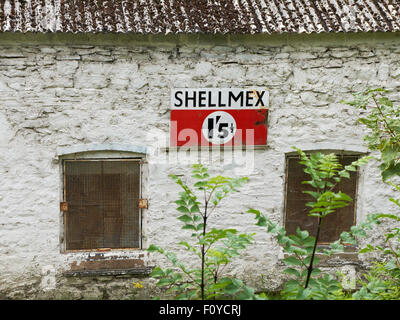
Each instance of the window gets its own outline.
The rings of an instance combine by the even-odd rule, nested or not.
[[[310,189],[310,185],[300,183],[306,180],[310,180],[310,177],[303,171],[305,167],[297,162],[301,161],[298,156],[287,156],[286,163],[286,181],[285,228],[289,234],[295,234],[298,226],[303,230],[307,230],[311,235],[315,236],[317,225],[317,218],[307,216],[310,207],[306,207],[306,203],[314,199],[309,195],[302,192]],[[353,200],[349,206],[339,209],[336,212],[325,217],[322,223],[319,244],[330,243],[337,240],[343,231],[349,231],[351,226],[355,224],[355,218],[358,172],[350,172],[350,179],[344,179],[335,187],[334,191],[341,191],[350,196]],[[358,159],[359,155],[338,155],[339,162],[344,166]]]
[[[104,248],[140,248],[141,228],[140,210],[138,204],[140,193],[140,159],[117,159],[103,160],[97,159],[95,160],[64,160],[64,199],[68,207],[64,214],[64,223],[65,227],[64,238],[66,250],[84,250]]]

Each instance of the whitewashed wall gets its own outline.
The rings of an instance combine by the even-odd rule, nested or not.
[[[243,171],[243,164],[221,164],[219,155],[212,154],[209,166],[211,173],[229,175],[245,174],[251,179],[241,192],[224,201],[222,209],[216,213],[213,220],[218,226],[233,227],[245,232],[257,232],[256,241],[232,267],[231,272],[261,288],[276,289],[282,282],[281,248],[262,230],[255,227],[252,216],[239,214],[251,207],[259,208],[277,222],[282,222],[284,199],[284,155],[294,146],[304,149],[330,149],[354,151],[365,151],[362,140],[365,128],[356,124],[357,112],[339,101],[351,98],[351,93],[369,87],[379,86],[396,89],[400,86],[400,46],[396,38],[380,41],[378,37],[365,36],[354,40],[323,41],[310,37],[307,41],[281,38],[271,44],[269,40],[222,44],[210,38],[203,45],[148,42],[100,45],[85,44],[73,45],[51,41],[12,45],[12,37],[0,45],[0,297],[11,298],[127,298],[131,288],[131,279],[120,277],[68,278],[61,275],[72,262],[87,258],[86,254],[60,253],[60,233],[62,229],[59,208],[61,183],[57,150],[80,146],[116,145],[152,147],[160,131],[168,137],[170,89],[176,87],[265,87],[270,89],[268,148],[254,151],[254,169]],[[150,208],[143,212],[145,244],[157,244],[165,248],[176,249],[176,243],[184,237],[176,218],[173,201],[177,198],[178,187],[171,184],[168,174],[189,174],[189,166],[181,163],[158,164],[154,155],[149,154],[142,196],[149,198]],[[392,210],[385,196],[391,190],[383,185],[375,163],[371,162],[362,172],[360,179],[357,221],[361,221],[368,212]],[[165,262],[158,256],[150,256],[145,252],[119,253],[119,257],[141,257],[149,266]],[[154,281],[144,278],[145,287],[140,294],[145,298],[151,295]],[[374,232],[370,238],[377,240],[380,232]],[[201,156],[207,164],[208,153]]]

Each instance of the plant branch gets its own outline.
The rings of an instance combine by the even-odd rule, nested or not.
[[[313,271],[313,264],[315,256],[317,245],[319,238],[320,230],[323,217],[320,215],[318,218],[318,223],[316,235],[310,262],[310,264],[308,268],[307,276],[305,286],[306,289],[308,286],[312,271]],[[323,194],[326,192],[327,187],[327,183],[329,179],[331,171],[330,169],[328,172],[327,178],[325,180]]]
[[[306,289],[308,286],[312,271],[313,271],[313,261],[314,261],[317,244],[320,232],[320,230],[322,219],[320,216],[318,219],[318,224],[316,236],[312,254],[310,264],[308,267],[308,271],[305,286]]]
[[[296,257],[301,263],[305,268],[309,268],[308,267],[304,262],[302,258],[295,252],[294,253]]]
[[[396,252],[393,248],[389,239],[387,242],[391,251],[395,258],[396,262],[397,265],[400,270],[400,262],[398,258],[398,254]]]
[[[205,281],[204,277],[205,273],[205,256],[206,254],[204,241],[202,245],[201,243],[201,282],[200,286],[201,290],[201,300],[205,300],[204,290],[205,288]],[[207,216],[208,202],[210,198],[209,196],[208,200],[205,196],[205,206],[203,220],[203,230],[202,234],[204,239],[206,232]],[[205,191],[205,195],[206,197],[206,193]]]
[[[395,140],[397,138],[395,133],[389,125],[386,120],[386,118],[383,112],[379,106],[378,102],[376,100],[375,95],[372,95],[372,98],[378,110],[382,117],[383,122],[384,121],[386,128]]]

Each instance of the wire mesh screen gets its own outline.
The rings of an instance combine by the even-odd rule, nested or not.
[[[310,189],[310,185],[306,184],[302,184],[302,181],[310,180],[310,176],[304,172],[304,166],[298,163],[300,161],[299,157],[287,157],[287,176],[286,199],[286,207],[285,228],[289,234],[295,234],[298,226],[302,230],[307,230],[310,234],[314,236],[316,232],[318,219],[307,215],[311,208],[306,206],[306,203],[315,200],[311,196],[302,192]],[[339,184],[334,189],[335,192],[341,191],[350,196],[353,200],[349,206],[339,209],[336,212],[325,217],[322,222],[319,243],[328,243],[338,240],[342,231],[349,231],[351,226],[355,224],[355,205],[357,185],[357,172],[350,172],[350,179],[343,178]],[[343,155],[338,157],[339,161],[343,166],[348,165],[359,158],[358,156]]]
[[[109,160],[99,161],[91,161],[65,161],[65,199],[68,204],[68,210],[66,214],[66,250],[76,250],[106,248],[140,248],[140,220],[138,204],[140,185],[140,161],[113,161]]]

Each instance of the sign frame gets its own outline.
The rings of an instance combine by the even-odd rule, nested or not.
[[[252,146],[265,147],[267,142],[267,125],[269,105],[269,90],[264,88],[257,87],[255,88],[171,88],[170,126],[170,147],[221,147],[230,146],[237,147]],[[185,131],[191,135],[197,133],[196,139],[181,140],[180,132]],[[248,136],[248,131],[254,131],[253,143]],[[209,124],[205,123],[205,119],[215,117],[212,119],[208,119]],[[186,126],[181,124],[185,121],[189,123]],[[224,123],[218,122],[222,119],[226,121]]]

